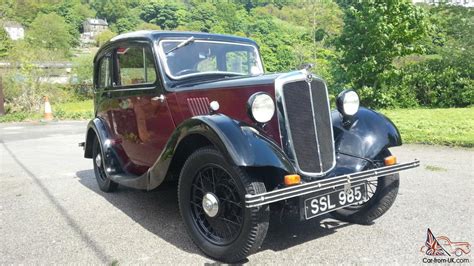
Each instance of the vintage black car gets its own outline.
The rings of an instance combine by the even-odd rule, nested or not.
[[[385,213],[395,201],[399,186],[399,172],[418,166],[419,162],[398,163],[388,149],[402,144],[400,135],[395,125],[386,117],[376,112],[359,106],[359,96],[352,90],[342,91],[337,98],[337,110],[331,111],[325,82],[306,68],[288,73],[266,74],[256,42],[246,38],[202,33],[142,31],[117,36],[100,48],[94,60],[95,117],[88,125],[84,146],[86,158],[91,158],[99,188],[106,192],[113,192],[120,185],[151,191],[167,180],[178,182],[179,209],[188,232],[195,244],[207,255],[225,262],[238,262],[260,247],[267,232],[270,208],[285,212],[297,212],[302,221],[328,213],[339,219],[355,223],[368,224]]]

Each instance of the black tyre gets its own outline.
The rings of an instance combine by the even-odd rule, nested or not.
[[[184,164],[180,175],[178,187],[178,196],[180,212],[188,232],[194,242],[205,254],[218,260],[231,263],[241,261],[260,247],[267,233],[269,218],[269,209],[268,205],[255,208],[245,208],[244,202],[245,194],[249,193],[253,194],[266,192],[264,184],[251,177],[243,170],[228,163],[219,151],[209,148],[202,148],[193,153]]]
[[[376,219],[382,216],[392,206],[396,199],[399,188],[399,173],[391,175],[377,178],[371,180],[369,179],[367,184],[368,194],[368,198],[364,202],[331,212],[331,215],[337,219],[343,221],[360,224],[371,224]],[[389,156],[390,152],[387,150],[380,156],[382,160],[384,156]]]
[[[116,190],[118,186],[118,183],[114,182],[107,177],[104,167],[103,153],[101,149],[101,146],[97,137],[94,139],[93,146],[93,164],[95,176],[100,189],[105,192],[112,192]]]

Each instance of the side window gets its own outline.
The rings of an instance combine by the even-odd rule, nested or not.
[[[97,87],[99,88],[103,88],[110,87],[111,83],[111,79],[110,62],[110,57],[106,56],[107,57],[103,57],[100,61],[99,67],[98,82]]]
[[[143,84],[150,84],[155,82],[157,77],[156,78],[155,65],[153,56],[149,47],[139,46],[131,46],[129,47],[121,47],[117,48],[117,55],[119,75],[119,81],[122,86],[134,85]]]

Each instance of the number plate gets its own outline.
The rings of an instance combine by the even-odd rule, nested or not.
[[[323,214],[342,208],[355,204],[362,201],[367,198],[367,187],[366,183],[361,183],[347,188],[316,196],[305,199],[304,201],[305,219],[310,219]]]

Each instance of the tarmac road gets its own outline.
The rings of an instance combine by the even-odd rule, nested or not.
[[[120,187],[116,193],[108,194],[99,191],[93,173],[91,161],[83,158],[83,150],[76,145],[84,139],[85,122],[57,122],[46,124],[0,124],[0,264],[18,264],[113,263],[128,264],[132,263],[201,264],[215,262],[200,252],[187,235],[178,211],[175,187],[168,185],[151,192],[146,192]],[[259,252],[248,257],[248,262],[254,264],[327,263],[331,264],[344,263],[378,264],[383,263],[420,264],[426,256],[419,251],[426,239],[426,231],[429,227],[436,236],[445,235],[453,241],[466,241],[474,244],[473,218],[474,164],[474,149],[462,149],[436,146],[406,145],[392,150],[401,162],[417,158],[421,160],[423,166],[402,174],[400,191],[395,205],[382,217],[369,226],[342,223],[327,216],[297,223],[288,218],[281,221],[272,215],[269,232]],[[473,261],[472,254],[462,256]]]

